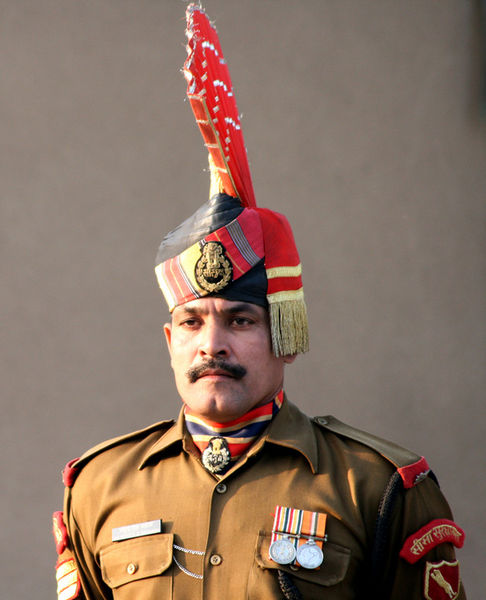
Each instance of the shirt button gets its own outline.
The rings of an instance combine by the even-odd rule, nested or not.
[[[227,485],[223,483],[219,483],[216,487],[216,489],[217,493],[222,494],[226,493],[227,489]]]
[[[222,557],[219,555],[215,554],[210,557],[210,564],[214,566],[217,566],[221,564],[222,562]]]
[[[134,563],[129,563],[127,566],[126,570],[129,575],[133,575],[137,570],[138,569],[138,565]]]

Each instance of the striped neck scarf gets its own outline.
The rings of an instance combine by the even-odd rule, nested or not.
[[[192,438],[194,443],[201,453],[204,466],[211,472],[221,475],[230,469],[233,465],[249,448],[269,424],[282,406],[283,400],[283,391],[280,391],[274,399],[266,404],[253,409],[244,415],[232,421],[224,423],[219,423],[207,420],[195,415],[186,404],[184,408],[185,425]],[[216,447],[220,449],[222,444],[226,458],[219,466],[211,468],[205,459],[212,446],[216,438]]]

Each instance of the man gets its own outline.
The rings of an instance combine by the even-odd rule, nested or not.
[[[179,227],[164,238],[157,257],[156,274],[172,315],[164,330],[177,386],[184,405],[177,421],[162,422],[98,446],[67,465],[63,475],[66,486],[64,511],[53,514],[58,555],[57,575],[59,599],[217,599],[328,598],[465,599],[453,548],[463,546],[464,533],[452,520],[450,511],[424,458],[327,417],[308,418],[283,394],[284,368],[307,349],[308,336],[299,257],[288,221],[280,214],[256,206],[232,87],[215,32],[201,8],[192,6],[188,10],[189,57],[185,64],[189,98],[210,153],[212,188],[209,201]]]

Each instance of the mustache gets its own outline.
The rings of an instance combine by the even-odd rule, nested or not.
[[[212,358],[199,365],[190,368],[186,373],[186,375],[191,383],[195,383],[199,378],[203,376],[209,371],[217,370],[236,379],[241,379],[246,375],[247,371],[242,365],[229,363],[223,359]]]

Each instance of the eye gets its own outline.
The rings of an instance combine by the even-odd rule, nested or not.
[[[254,322],[255,321],[251,318],[246,316],[234,316],[231,322],[234,326],[241,328],[251,326]]]
[[[188,317],[188,318],[181,320],[178,324],[179,327],[182,327],[188,329],[192,329],[196,328],[199,324],[199,320],[193,317]]]

